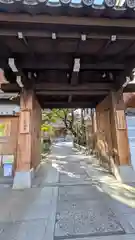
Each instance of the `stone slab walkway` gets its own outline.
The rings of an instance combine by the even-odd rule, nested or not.
[[[58,143],[52,148],[52,152],[42,165],[35,179],[34,179],[32,188],[19,191],[8,188],[0,188],[0,240],[58,240],[62,239],[79,240],[110,240],[114,239],[118,240],[131,240],[135,239],[135,188],[127,185],[121,184],[115,180],[116,179],[95,163],[94,157],[88,157],[74,149],[72,147],[71,143]]]

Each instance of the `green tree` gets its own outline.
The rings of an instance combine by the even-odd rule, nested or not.
[[[50,133],[54,131],[54,129],[52,125],[52,123],[54,123],[60,120],[64,123],[66,129],[71,132],[76,142],[77,142],[84,145],[85,143],[85,126],[83,110],[82,108],[81,113],[81,117],[78,121],[75,116],[75,109],[65,109],[61,108],[63,109],[53,109],[50,111],[46,111],[44,110],[42,114],[42,130]]]
[[[55,123],[60,120],[64,123],[66,129],[70,131],[71,131],[71,133],[75,136],[76,136],[76,132],[74,128],[74,109],[53,109],[50,111],[45,111],[45,109],[42,113],[42,130],[44,131],[48,131],[53,130],[53,128],[52,124]]]

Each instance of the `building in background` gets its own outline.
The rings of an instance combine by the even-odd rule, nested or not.
[[[19,118],[20,106],[15,103],[10,101],[10,99],[14,97],[14,94],[4,94],[1,91],[0,96],[0,177],[12,177],[14,174],[14,170],[16,166],[17,149],[18,133]]]

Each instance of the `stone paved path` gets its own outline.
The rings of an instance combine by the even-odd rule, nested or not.
[[[114,239],[118,240],[131,240],[135,239],[135,188],[125,185],[119,183],[107,172],[96,164],[94,157],[87,157],[74,149],[72,147],[71,143],[59,143],[52,147],[52,152],[46,161],[42,163],[42,166],[33,182],[33,188],[20,191],[16,191],[9,188],[0,188],[0,240],[58,240],[62,239],[77,240],[110,240]]]

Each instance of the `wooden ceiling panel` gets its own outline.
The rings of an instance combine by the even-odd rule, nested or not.
[[[132,43],[131,47],[128,49],[127,54],[129,56],[135,56],[135,39]]]
[[[81,83],[88,82],[86,83],[91,82],[101,82],[106,80],[103,78],[103,76],[104,72],[102,71],[81,71],[80,74],[80,81]]]
[[[52,41],[49,39],[39,39],[41,38],[37,39],[39,38],[36,39],[32,38],[34,39],[30,39],[29,38],[28,43],[31,47],[31,50],[32,48],[34,52],[37,53],[43,54],[44,53],[53,52],[54,50],[52,46]]]
[[[61,40],[57,40],[59,41],[55,43],[56,47],[56,51],[64,53],[63,52],[71,53],[76,52],[78,44],[78,41],[73,39],[65,39]]]
[[[39,38],[33,38],[33,39],[28,40],[29,44],[33,50],[37,53],[42,53],[40,54],[47,53],[52,53],[59,52],[57,53],[63,52],[61,53],[66,52],[68,53],[73,52],[74,52],[76,48],[77,44],[77,41],[75,40],[61,40],[59,39],[53,40],[50,38],[51,39]]]
[[[110,43],[106,49],[103,53],[105,55],[109,55],[114,56],[120,54],[120,53],[125,51],[125,55],[126,53],[126,51],[124,50],[128,49],[128,48],[130,45],[132,41],[128,40],[117,40],[115,41]]]
[[[18,37],[9,37],[11,38],[6,38],[3,40],[5,45],[14,53],[25,53],[29,52],[28,47],[20,40],[16,38]]]
[[[78,51],[79,53],[88,54],[96,55],[97,52],[102,48],[104,44],[104,40],[91,40],[93,39],[85,41],[80,41],[79,48],[78,46]]]
[[[45,70],[47,71],[39,72],[38,74],[38,78],[39,78],[38,82],[40,79],[40,82],[47,82],[52,83],[52,82],[56,83],[54,82],[68,83],[68,81],[67,72],[63,71],[53,70]]]
[[[56,39],[55,40],[42,38],[32,38],[28,39],[28,44],[34,52],[39,53],[55,53],[55,52],[62,53],[73,53],[75,52],[83,54],[95,54],[104,44],[104,40],[90,40],[82,41],[78,39]]]

